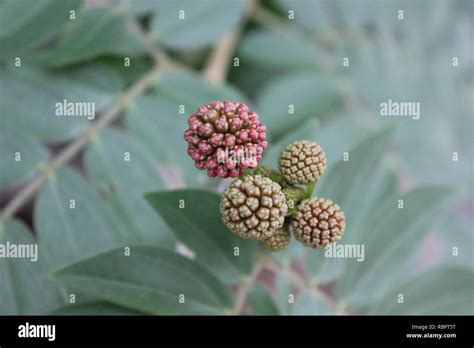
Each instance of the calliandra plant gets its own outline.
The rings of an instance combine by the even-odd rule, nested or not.
[[[267,146],[266,127],[259,120],[259,115],[249,109],[248,105],[231,101],[214,101],[200,107],[188,119],[188,128],[183,135],[188,144],[188,153],[199,170],[206,170],[210,177],[234,178],[222,194],[220,208],[222,220],[229,230],[243,238],[259,241],[266,250],[274,252],[285,249],[289,244],[292,232],[296,239],[304,245],[313,248],[324,248],[329,244],[341,240],[345,227],[345,217],[340,207],[329,199],[318,197],[312,197],[316,183],[326,170],[326,159],[324,151],[317,143],[307,140],[296,141],[286,146],[280,154],[278,170],[258,165]]]

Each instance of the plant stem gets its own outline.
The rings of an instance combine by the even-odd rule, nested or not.
[[[317,180],[314,181],[309,183],[306,187],[306,188],[303,199],[308,199],[312,197],[315,186],[317,182]]]
[[[281,173],[276,170],[269,168],[271,167],[264,166],[260,166],[256,168],[255,173],[256,174],[270,178],[273,181],[277,183],[283,188],[285,188],[289,186],[285,179],[281,174]]]
[[[222,37],[214,47],[202,72],[205,79],[211,83],[211,85],[218,86],[222,84],[226,79],[233,52],[238,44],[243,31],[246,24],[246,20],[244,20],[232,31],[222,36]],[[258,0],[247,0],[245,4],[245,19],[249,18],[252,14]]]
[[[149,54],[153,59],[158,66],[163,70],[179,70],[186,71],[190,69],[186,66],[173,60],[157,45],[153,32],[145,32],[141,26],[134,20],[130,20],[127,24],[128,24],[129,28],[141,37]]]
[[[243,281],[238,290],[237,293],[234,307],[231,314],[235,315],[239,315],[243,311],[247,298],[248,294],[256,280],[258,276],[262,270],[264,265],[260,262],[257,262],[250,275]]]

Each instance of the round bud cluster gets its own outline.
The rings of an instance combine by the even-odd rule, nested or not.
[[[285,195],[286,200],[289,210],[296,208],[296,207],[303,198],[305,191],[302,189],[298,187],[287,187],[282,189],[282,190]]]
[[[262,244],[265,249],[272,252],[276,252],[284,249],[288,246],[290,239],[290,233],[287,228],[283,227],[275,232],[272,236],[262,241]]]
[[[220,205],[220,210],[224,224],[233,232],[245,239],[263,240],[269,238],[279,229],[283,226],[285,215],[288,209],[285,198],[280,186],[268,178],[257,175],[247,175],[242,178],[237,178],[233,180],[223,193]]]
[[[293,184],[306,184],[318,180],[320,176],[324,173],[326,166],[326,162],[325,153],[319,145],[311,141],[301,140],[288,145],[281,153],[279,163],[281,173],[288,183]]]
[[[322,198],[310,198],[301,202],[291,220],[291,225],[296,239],[305,245],[314,248],[324,248],[330,243],[341,240],[345,227],[345,217],[339,206],[328,199]]]
[[[189,128],[184,132],[184,138],[188,143],[188,154],[195,162],[196,167],[202,170],[207,169],[208,175],[212,177],[217,176],[225,178],[230,177],[236,177],[242,174],[244,169],[252,169],[257,167],[258,163],[262,158],[262,154],[267,145],[265,126],[259,120],[259,115],[250,110],[246,104],[229,101],[214,101],[198,108],[188,119]]]

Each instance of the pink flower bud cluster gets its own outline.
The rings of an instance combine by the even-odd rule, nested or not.
[[[252,169],[257,166],[267,145],[265,125],[259,122],[259,115],[251,111],[246,104],[229,101],[214,101],[206,105],[200,106],[195,113],[189,116],[188,121],[189,128],[184,132],[184,138],[188,143],[188,154],[195,162],[196,167],[202,170],[207,169],[208,175],[212,177],[218,176],[223,178],[234,177],[242,174],[244,169]]]

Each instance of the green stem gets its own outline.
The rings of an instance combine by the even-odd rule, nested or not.
[[[306,187],[305,193],[303,199],[308,199],[312,197],[315,186],[317,182],[317,180],[314,181],[309,183]]]
[[[269,178],[273,181],[277,183],[283,188],[289,187],[289,185],[286,181],[284,177],[277,171],[268,167],[264,166],[260,166],[255,170],[255,174],[261,175]]]

